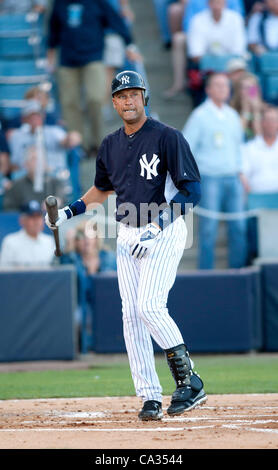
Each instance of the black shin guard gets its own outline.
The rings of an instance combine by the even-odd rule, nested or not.
[[[167,361],[173,377],[176,383],[177,388],[185,387],[193,389],[195,391],[199,391],[203,388],[203,383],[201,379],[197,374],[193,372],[193,369],[191,361],[189,357],[189,353],[185,345],[182,344],[175,347],[165,350]]]
[[[191,363],[187,349],[185,345],[182,344],[175,347],[165,350],[166,355],[168,364],[173,377],[176,383],[176,387],[182,387],[190,384],[190,376],[192,372],[192,368]]]
[[[193,366],[189,357],[189,353],[185,345],[182,344],[175,347],[165,350],[167,361],[176,384],[176,389],[172,396],[171,404],[167,411],[171,415],[179,414],[186,410],[191,409],[206,400],[206,396],[203,387],[203,383],[200,377],[193,370]]]

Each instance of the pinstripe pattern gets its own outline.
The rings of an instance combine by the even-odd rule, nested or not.
[[[157,242],[148,255],[140,260],[135,259],[129,255],[130,244],[140,229],[123,226],[120,229],[117,244],[117,256],[119,288],[122,301],[123,323],[123,332],[136,394],[144,400],[155,400],[162,401],[162,389],[155,368],[153,349],[151,336],[162,349],[168,349],[184,342],[178,327],[170,316],[166,305],[169,291],[174,283],[178,266],[183,252],[186,240],[186,228],[184,220],[180,217],[160,234]]]

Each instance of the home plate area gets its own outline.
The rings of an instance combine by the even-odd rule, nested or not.
[[[209,395],[206,403],[200,407],[175,417],[168,417],[166,410],[170,402],[170,397],[164,397],[163,409],[164,415],[163,420],[143,422],[138,419],[138,412],[141,408],[141,401],[135,397],[74,398],[68,399],[4,400],[0,402],[0,449],[154,449],[273,449],[278,447],[278,394],[249,394],[247,395]]]

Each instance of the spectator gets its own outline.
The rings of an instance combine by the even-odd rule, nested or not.
[[[219,55],[219,54],[244,56],[246,52],[246,42],[244,22],[242,16],[236,12],[229,9],[225,8],[225,0],[209,0],[209,8],[195,15],[192,19],[188,33],[188,56],[195,62],[199,62],[200,58],[206,54]]]
[[[200,61],[204,55],[232,55],[243,56],[246,52],[246,40],[244,20],[240,14],[225,7],[225,0],[209,0],[209,8],[195,15],[191,21],[188,33],[188,80],[187,87],[192,97],[194,107],[201,103],[205,98],[205,94],[203,78],[208,71],[199,69]]]
[[[209,0],[188,0],[187,7],[183,17],[183,31],[188,32],[191,21],[193,17],[197,14],[208,8]],[[226,8],[233,10],[240,14],[244,19],[245,15],[245,8],[243,0],[226,0]]]
[[[86,222],[79,225],[71,231],[67,232],[67,240],[65,252],[60,259],[61,264],[72,264],[76,267],[77,277],[78,308],[75,314],[75,319],[79,332],[79,347],[83,350],[87,349],[84,338],[84,331],[87,331],[89,337],[92,329],[92,322],[94,299],[94,290],[93,286],[94,282],[92,275],[105,272],[116,272],[117,267],[115,254],[104,245],[101,235],[96,226],[88,232],[86,230]],[[81,331],[83,324],[83,332]]]
[[[126,53],[131,61],[138,56],[134,53],[134,47],[130,33],[123,19],[109,4],[106,0],[80,0],[78,4],[71,4],[66,0],[54,0],[49,22],[48,59],[50,68],[54,69],[56,58],[56,48],[60,49],[60,58],[58,70],[58,84],[62,113],[67,127],[70,131],[77,130],[83,137],[83,143],[88,151],[97,150],[103,137],[103,129],[102,108],[106,95],[106,73],[103,61],[105,30],[110,27],[123,38],[126,45]],[[83,122],[84,112],[84,106],[88,112],[88,126]],[[84,130],[87,126],[89,134]],[[91,141],[93,135],[95,142]]]
[[[262,133],[261,135],[257,135],[251,140],[242,146],[243,162],[242,178],[246,192],[249,193],[278,193],[278,108],[270,106],[266,106],[262,111],[262,118],[261,125]]]
[[[22,212],[20,218],[20,223],[22,227],[20,231],[5,236],[2,243],[2,247],[0,257],[0,265],[14,267],[49,266],[52,262],[54,254],[54,241],[53,236],[42,233],[44,226],[44,222],[43,213],[39,202],[34,200],[29,202],[22,208]]]
[[[22,124],[20,128],[14,130],[9,138],[9,142],[11,154],[11,161],[16,178],[18,175],[17,170],[21,176],[24,169],[24,159],[26,147],[37,145],[46,161],[46,164],[50,174],[59,178],[63,181],[73,185],[74,192],[79,191],[78,182],[79,177],[78,170],[79,161],[81,156],[80,151],[81,135],[77,132],[66,132],[62,127],[53,125],[49,126],[44,124],[44,115],[39,102],[35,100],[27,100],[26,104],[22,112]],[[69,169],[71,169],[71,175],[69,175]],[[72,181],[69,180],[72,175]]]
[[[249,140],[261,133],[261,115],[264,105],[260,85],[257,78],[253,73],[246,72],[234,84],[232,96],[229,104],[239,113],[241,120],[245,136],[245,140]]]
[[[62,264],[70,262],[76,265],[78,272],[85,272],[87,276],[99,272],[116,271],[116,259],[115,254],[104,245],[102,236],[96,226],[93,227],[86,230],[86,226],[88,222],[82,222],[75,228],[73,232],[68,233],[67,242],[65,250],[65,253],[61,259]]]
[[[36,186],[36,176],[38,165],[38,152],[37,147],[35,146],[27,148],[24,166],[26,170],[26,174],[20,178],[17,179],[12,183],[10,188],[4,193],[3,209],[6,211],[19,211],[22,205],[31,200],[37,200],[41,205],[47,196],[51,194],[56,196],[59,202],[59,205],[65,205],[65,195],[66,191],[60,179],[54,177],[49,174],[45,166],[43,167],[42,185],[38,189]]]
[[[172,86],[167,90],[164,93],[165,98],[170,98],[174,97],[185,90],[186,82],[186,71],[187,65],[186,61],[187,51],[187,38],[190,24],[193,18],[198,14],[204,11],[208,8],[209,4],[208,0],[188,0],[184,2],[185,5],[182,22],[180,30],[173,31],[172,38],[172,58],[173,80]],[[233,10],[243,17],[244,15],[244,8],[241,0],[227,0],[226,4],[228,9]],[[177,15],[178,6],[175,3],[168,8],[171,16]],[[216,24],[215,28],[219,28]],[[171,19],[169,24],[172,24]]]
[[[195,157],[201,174],[202,188],[202,197],[199,205],[206,211],[213,211],[199,218],[199,253],[198,268],[203,269],[210,269],[214,267],[214,255],[217,233],[219,212],[236,213],[244,209],[243,188],[239,176],[242,164],[240,148],[243,138],[243,134],[239,114],[226,103],[230,93],[229,80],[225,74],[215,73],[208,78],[206,89],[207,98],[205,102],[195,109],[190,116],[183,129],[183,134],[188,141]],[[246,259],[246,225],[244,219],[236,219],[228,221],[228,245],[229,257],[228,264],[230,268],[239,268],[245,265]]]
[[[243,165],[241,178],[247,195],[249,194],[269,194],[273,193],[278,194],[278,108],[270,106],[263,108],[261,125],[262,131],[262,135],[258,135],[253,139],[243,145],[242,149],[243,159]],[[257,217],[252,217],[248,219],[247,231],[248,237],[248,264],[252,264],[252,262],[258,255],[258,242]]]
[[[233,92],[234,86],[236,86],[237,81],[243,76],[244,76],[248,68],[247,65],[246,61],[242,58],[231,58],[228,62],[226,70],[226,72],[231,83],[231,88],[232,88],[231,92]]]
[[[35,86],[28,89],[24,96],[24,100],[35,100],[39,102],[41,106],[42,111],[45,117],[43,122],[47,125],[63,125],[63,123],[60,114],[59,105],[50,95],[50,90],[51,86],[48,82],[40,85]]]
[[[264,52],[278,51],[278,0],[265,0],[265,10],[254,13],[251,16],[248,23],[247,35],[248,39],[248,44],[250,51],[256,55],[260,55],[266,53]]]
[[[28,13],[32,11],[39,13],[45,13],[47,6],[47,0],[19,0],[21,1],[15,0],[0,0],[0,14],[23,14]]]

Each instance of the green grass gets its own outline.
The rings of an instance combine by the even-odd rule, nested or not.
[[[110,365],[97,366],[84,370],[75,370],[22,372],[0,373],[0,399],[44,398],[57,397],[123,396],[134,395],[134,389],[128,364],[124,363]],[[278,391],[278,355],[260,355],[192,356],[197,371],[204,380],[206,392],[210,394],[239,393],[273,393]],[[174,389],[174,383],[164,357],[158,356],[156,360],[157,371],[163,388],[164,395],[170,395]]]

